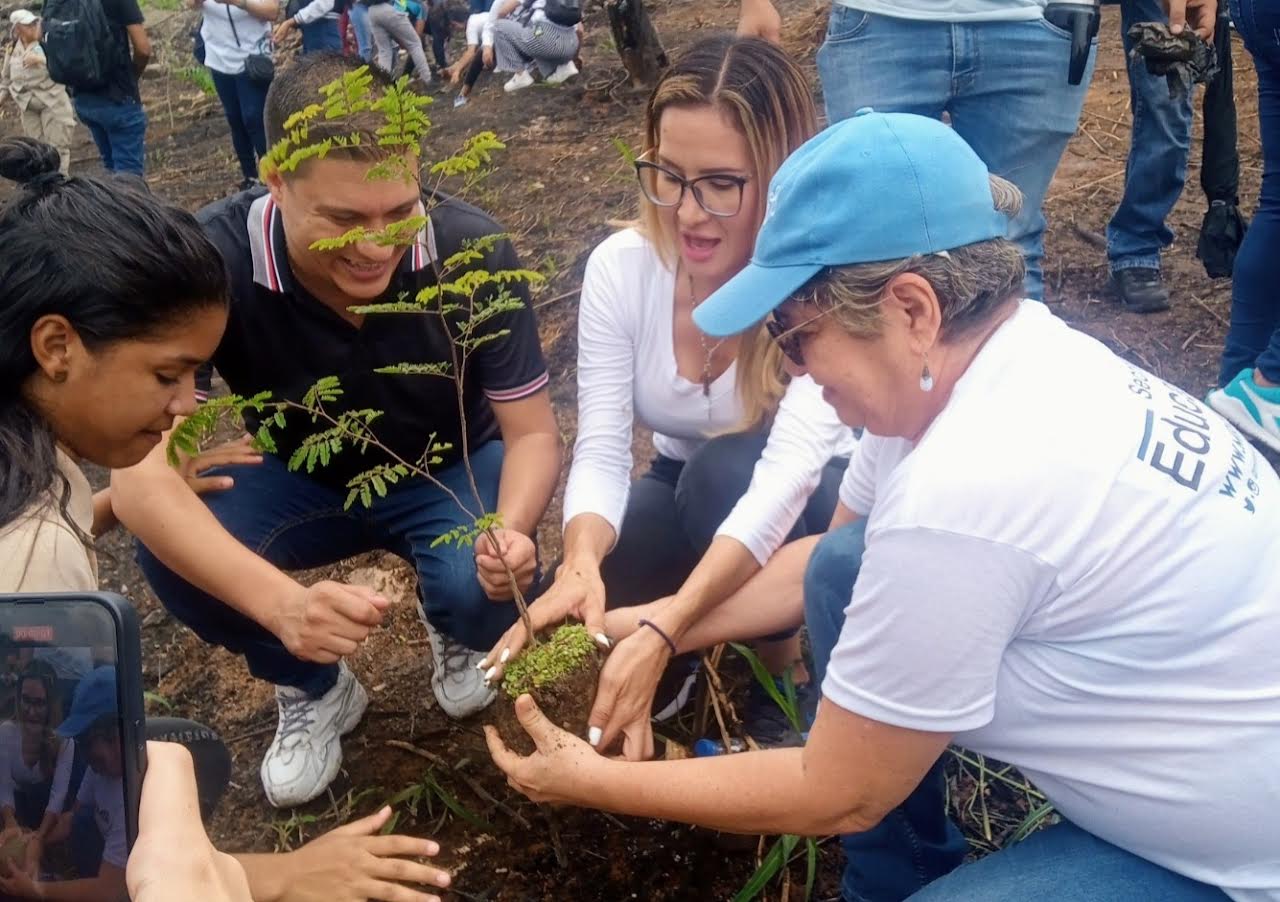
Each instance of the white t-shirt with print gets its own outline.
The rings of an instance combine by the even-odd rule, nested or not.
[[[127,844],[124,805],[123,779],[103,776],[89,768],[85,770],[77,797],[77,805],[92,809],[96,824],[105,842],[102,861],[124,870],[127,860]]]
[[[1236,901],[1280,898],[1280,478],[1237,431],[1196,399],[1139,369],[1029,300],[985,345],[920,443],[865,435],[841,489],[845,505],[869,515],[862,566],[822,691],[836,705],[880,722],[955,735],[955,743],[1016,765],[1030,777],[1064,816],[1089,832],[1192,879],[1222,887]]]
[[[959,23],[994,21],[1033,21],[1041,18],[1048,0],[934,0],[835,0],[840,5],[875,14],[905,19]]]

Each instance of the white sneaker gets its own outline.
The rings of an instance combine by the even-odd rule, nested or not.
[[[547,84],[558,84],[562,83],[568,79],[580,73],[574,62],[571,60],[559,65],[545,80]]]
[[[511,93],[526,88],[534,84],[534,77],[527,69],[517,73],[503,85],[504,92]]]
[[[451,717],[457,719],[466,717],[486,708],[496,696],[496,690],[484,683],[484,675],[477,667],[485,653],[467,648],[439,632],[423,617],[433,658],[432,690],[442,710]]]
[[[337,683],[323,696],[315,700],[301,690],[277,685],[278,724],[275,736],[263,759],[260,775],[268,801],[277,809],[300,805],[320,796],[338,774],[342,761],[340,738],[358,724],[368,704],[367,694],[345,663],[341,663]]]

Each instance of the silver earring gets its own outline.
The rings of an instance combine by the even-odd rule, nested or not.
[[[924,361],[920,381],[920,387],[923,392],[928,393],[932,391],[934,387],[934,379],[928,365],[926,356]]]

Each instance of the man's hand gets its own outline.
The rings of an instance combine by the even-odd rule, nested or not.
[[[590,744],[600,750],[609,749],[618,735],[623,736],[623,755],[630,760],[641,760],[653,757],[654,745],[651,724],[651,710],[657,686],[670,659],[670,651],[664,640],[654,630],[643,628],[619,643],[607,659],[600,676],[595,703],[588,720]]]
[[[509,785],[534,801],[586,805],[593,804],[584,789],[590,785],[587,775],[599,768],[610,766],[611,762],[593,753],[587,743],[554,725],[537,707],[531,696],[523,695],[516,700],[515,710],[521,725],[534,741],[537,750],[529,757],[522,757],[506,747],[493,726],[485,726],[486,739],[491,756],[498,767],[507,774]]]
[[[282,43],[289,34],[297,27],[295,21],[291,18],[287,18],[273,30],[273,41],[277,44]]]
[[[1218,0],[1164,0],[1172,34],[1180,34],[1185,26],[1190,26],[1199,37],[1208,42],[1212,40],[1216,24]]]
[[[190,753],[182,746],[169,743],[149,742],[147,746],[148,763],[142,789],[137,840],[129,856],[126,874],[129,896],[135,902],[160,902],[173,899],[197,899],[203,902],[250,902],[251,896],[244,870],[235,859],[216,850],[206,834],[201,819],[193,764]]]
[[[740,15],[737,32],[740,36],[761,38],[776,44],[781,43],[781,18],[771,0],[741,0]]]
[[[276,858],[269,864],[281,888],[278,902],[364,902],[369,899],[390,902],[439,902],[437,897],[412,890],[402,884],[426,887],[449,887],[451,879],[447,872],[414,860],[438,855],[439,845],[431,840],[400,835],[379,835],[378,831],[388,822],[392,809],[384,808],[375,814],[338,828],[308,843],[296,851]]]
[[[390,602],[371,588],[324,581],[300,588],[288,599],[276,616],[272,630],[280,639],[290,653],[300,659],[324,664],[333,663],[352,654],[374,628],[380,625]]]
[[[492,533],[497,537],[500,548],[496,550],[488,534],[480,534],[475,543],[475,557],[478,579],[488,598],[493,601],[510,601],[513,597],[508,568],[515,577],[517,585],[522,593],[532,584],[537,569],[537,549],[531,537],[517,531],[503,528],[495,528]]]
[[[234,484],[233,478],[227,475],[208,477],[203,475],[208,469],[236,465],[255,465],[263,463],[263,456],[252,447],[253,437],[246,435],[241,438],[204,451],[193,458],[181,453],[177,469],[192,490],[197,494],[230,489]]]
[[[529,606],[528,611],[535,632],[573,617],[583,622],[589,633],[606,649],[610,644],[604,627],[605,609],[605,588],[598,569],[566,562],[559,569],[555,583],[542,597]],[[481,663],[483,669],[494,668],[492,676],[486,675],[487,682],[492,683],[500,678],[505,664],[520,653],[529,639],[522,619],[517,619],[516,623],[502,636]]]

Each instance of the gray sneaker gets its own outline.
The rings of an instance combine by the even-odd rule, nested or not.
[[[268,801],[276,808],[299,806],[321,795],[340,771],[343,758],[340,739],[358,724],[367,706],[368,700],[366,692],[344,662],[340,664],[338,681],[323,697],[313,698],[297,688],[277,686],[278,722],[276,734],[262,761],[260,775]]]
[[[481,711],[491,703],[496,696],[496,691],[484,682],[484,674],[476,667],[484,656],[484,652],[469,649],[438,631],[423,617],[433,657],[432,690],[442,710],[451,717],[459,719]]]

